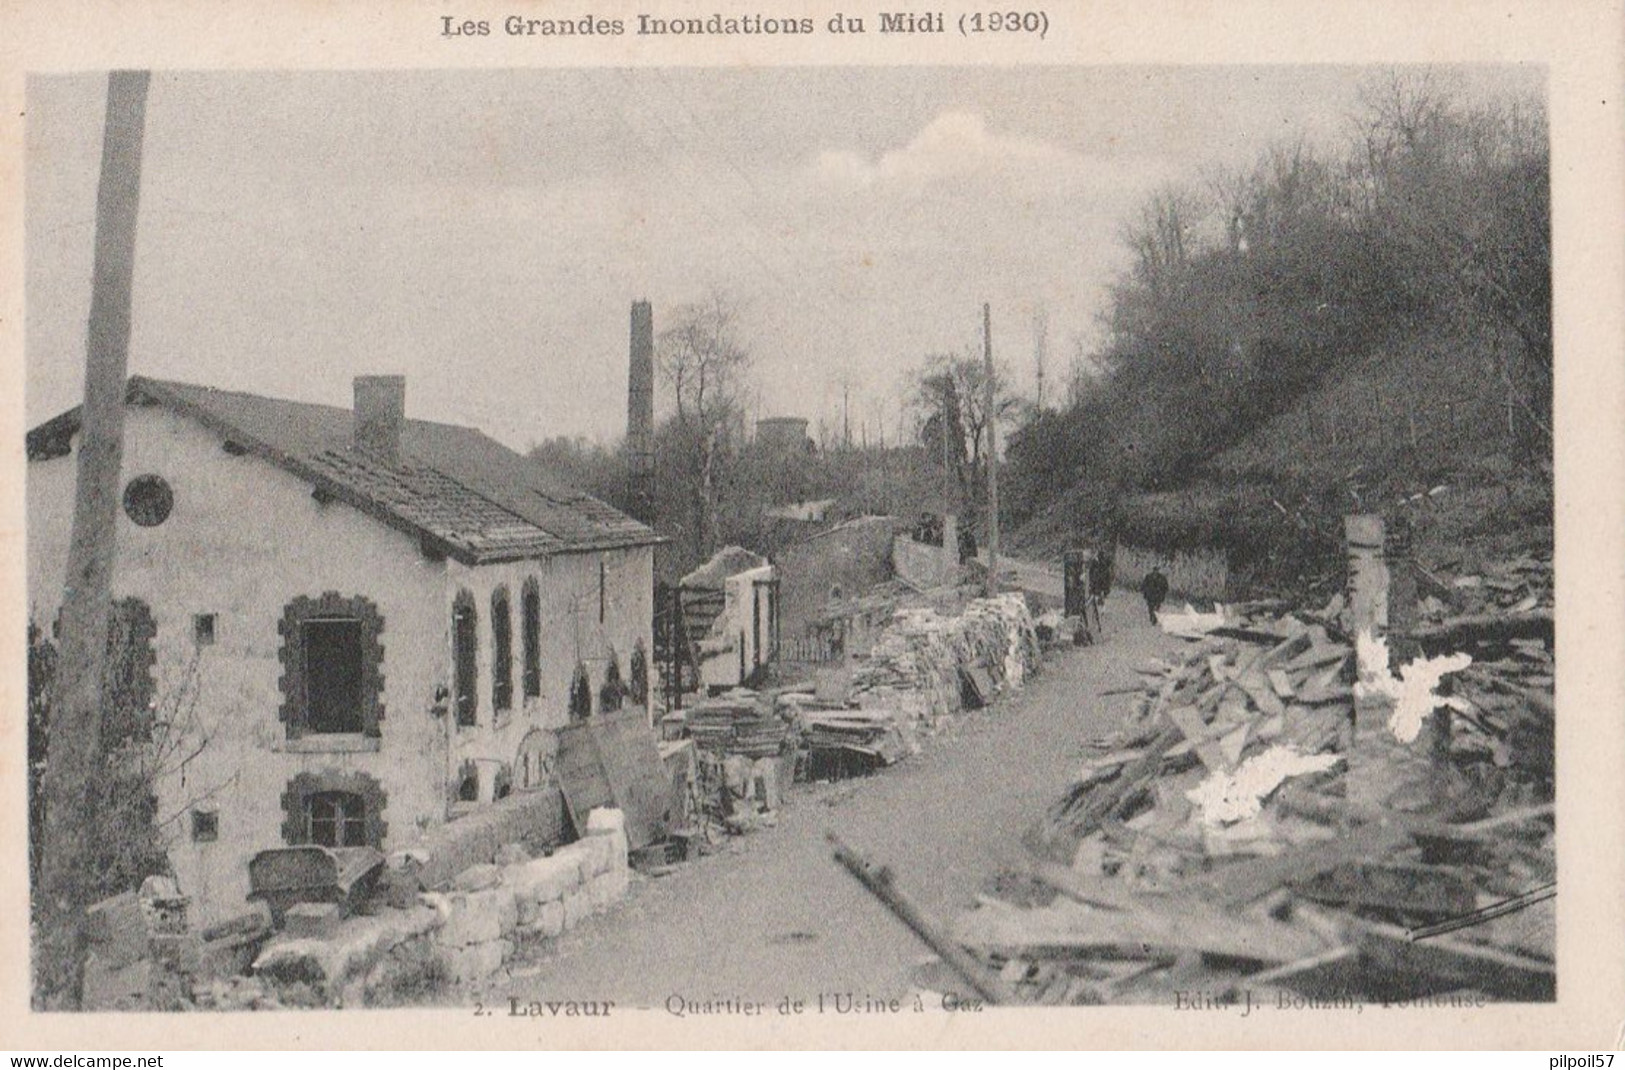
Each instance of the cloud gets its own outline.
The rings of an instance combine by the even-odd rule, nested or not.
[[[848,188],[898,183],[917,188],[945,178],[990,175],[1013,171],[1067,171],[1083,162],[1078,155],[1046,142],[1003,136],[990,131],[980,114],[948,110],[931,121],[904,147],[885,152],[873,162],[863,154],[848,150],[825,151],[813,162],[816,176],[827,183]]]

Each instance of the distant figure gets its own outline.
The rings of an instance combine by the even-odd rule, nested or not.
[[[957,533],[958,551],[959,560],[961,564],[975,559],[978,553],[978,547],[976,538],[967,525],[959,528]]]
[[[1088,592],[1085,612],[1086,622],[1094,637],[1098,638],[1102,636],[1102,628],[1100,611],[1111,586],[1111,562],[1104,552],[1096,551],[1089,560],[1087,566],[1087,576]]]
[[[1143,579],[1140,588],[1148,609],[1151,624],[1158,624],[1158,612],[1167,596],[1169,587],[1167,579],[1158,566],[1154,566]]]
[[[1090,559],[1087,566],[1088,585],[1091,594],[1096,600],[1097,604],[1103,600],[1110,591],[1112,576],[1112,562],[1104,552],[1096,551]]]

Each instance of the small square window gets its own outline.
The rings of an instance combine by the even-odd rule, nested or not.
[[[216,810],[199,808],[191,810],[191,834],[193,842],[215,842],[218,838],[218,814]]]
[[[194,615],[193,620],[195,644],[199,646],[206,646],[215,644],[216,626],[216,615],[212,613]]]

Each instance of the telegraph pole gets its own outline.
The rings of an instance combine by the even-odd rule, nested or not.
[[[990,305],[984,302],[983,311],[984,345],[984,420],[986,431],[986,452],[988,499],[988,567],[986,589],[988,596],[997,593],[997,573],[999,550],[999,508],[994,369],[991,340]]]
[[[43,788],[46,803],[39,894],[41,917],[35,959],[36,1004],[43,1009],[78,1009],[83,993],[87,896],[97,838],[88,789],[100,776],[103,675],[109,629],[131,315],[134,253],[144,118],[150,71],[113,71],[109,77],[97,210],[84,398],[78,454],[75,507],[61,616],[60,675],[51,713]]]

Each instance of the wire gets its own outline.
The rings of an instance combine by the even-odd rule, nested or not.
[[[1554,881],[1483,908],[1430,925],[1409,930],[1407,936],[1412,942],[1475,926],[1496,918],[1516,912],[1535,904],[1555,897],[1557,885]]]

